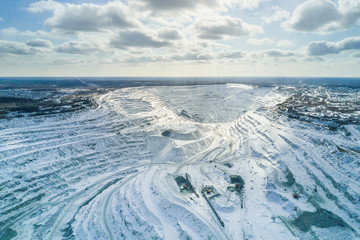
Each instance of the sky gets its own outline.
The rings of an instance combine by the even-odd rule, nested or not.
[[[45,1],[23,0],[0,0],[0,76],[170,76],[309,76],[340,77],[360,77],[360,0],[182,0],[130,0],[126,1],[86,0]]]

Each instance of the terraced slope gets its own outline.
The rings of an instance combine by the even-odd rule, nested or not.
[[[360,127],[354,119],[358,119],[356,102],[351,102],[354,110],[344,113],[332,107],[339,97],[334,91],[328,94],[321,106],[326,106],[338,115],[323,110],[330,117],[320,118],[315,104],[317,100],[299,97],[311,91],[321,97],[327,90],[321,89],[266,88],[232,84],[224,85],[169,87],[144,87],[119,89],[95,97],[96,104],[71,112],[0,120],[0,239],[291,239],[360,239],[360,150],[359,145]],[[236,185],[232,180],[236,175],[244,182],[243,186]],[[182,175],[187,181],[179,184],[174,179]],[[351,97],[357,91],[347,91],[341,93]],[[308,104],[308,109],[298,108]],[[340,117],[345,121],[337,121]]]

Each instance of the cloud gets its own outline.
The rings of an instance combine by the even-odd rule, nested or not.
[[[264,56],[271,57],[291,57],[296,55],[295,53],[291,51],[287,51],[276,49],[269,49],[271,50],[266,50],[262,52],[263,57]]]
[[[18,33],[18,30],[13,27],[8,27],[10,28],[5,28],[1,30],[1,33],[5,35],[13,35]]]
[[[79,31],[100,31],[105,29],[118,28],[124,29],[127,28],[131,28],[141,26],[140,22],[131,18],[132,15],[127,6],[119,1],[110,2],[104,5],[88,4],[89,3],[77,4],[71,4],[67,3],[63,4],[58,2],[49,0],[50,1],[42,1],[31,4],[27,11],[35,13],[46,11],[53,11],[53,16],[45,20],[45,26],[70,32]]]
[[[243,52],[241,51],[231,51],[227,50],[225,51],[224,51],[218,54],[218,58],[222,58],[237,59],[243,58],[247,55]]]
[[[4,21],[4,19],[0,17],[0,21]]]
[[[38,36],[47,37],[49,38],[54,37],[54,36],[52,32],[46,32],[41,30],[33,31],[25,30],[27,31],[20,31],[17,29],[13,27],[8,27],[10,28],[5,28],[0,30],[0,33],[4,35],[14,36],[29,37],[40,37]]]
[[[63,8],[63,4],[52,0],[45,1],[45,0],[44,1],[40,1],[32,3],[29,8],[27,8],[28,11],[32,13],[35,13],[47,11],[53,11],[58,8],[58,9]]]
[[[167,40],[178,40],[184,38],[178,29],[170,28],[163,28],[161,29],[160,29],[157,35],[159,38]]]
[[[169,42],[157,40],[153,36],[140,31],[124,31],[126,32],[121,32],[115,37],[110,42],[112,46],[117,48],[124,49],[128,47],[141,47],[148,48],[146,47],[154,48],[158,48],[166,46],[170,45],[169,44]]]
[[[329,54],[333,54],[338,53],[340,52],[338,48],[332,43],[331,43],[324,41],[319,41],[317,42],[313,42],[309,43],[307,47],[307,51],[310,56],[320,56]]]
[[[126,58],[119,61],[119,62],[132,63],[147,63],[162,62],[170,60],[168,59],[163,56],[148,56],[144,55],[146,56],[130,56]]]
[[[309,62],[321,62],[325,61],[322,57],[316,56],[312,56],[304,58],[304,61]]]
[[[193,39],[189,41],[187,41],[185,40],[178,45],[174,45],[172,50],[178,51],[180,48],[182,51],[185,50],[191,52],[203,52],[204,50],[207,51],[215,49],[220,50],[228,49],[231,47],[230,46],[223,44],[216,42],[218,41],[205,40],[197,39]]]
[[[175,55],[171,57],[172,60],[181,61],[205,61],[213,59],[213,57],[211,54],[207,53],[191,52],[186,53],[181,55]]]
[[[260,4],[261,3],[265,1],[268,1],[266,0],[238,0],[233,2],[235,2],[235,3],[239,5],[243,8],[252,9],[258,8]]]
[[[248,43],[252,45],[267,45],[272,44],[275,42],[272,39],[268,38],[264,38],[260,39],[248,39],[247,42]]]
[[[352,37],[344,39],[338,42],[329,42],[323,41],[311,42],[305,47],[306,51],[309,56],[321,56],[329,54],[337,54],[347,50],[360,50],[360,37]]]
[[[53,46],[53,45],[50,41],[41,39],[33,39],[28,41],[27,40],[26,45],[31,47],[46,48],[52,48]]]
[[[214,53],[206,49],[207,52],[201,52],[205,49],[200,49],[196,50],[191,50],[187,52],[181,53],[176,53],[172,55],[154,55],[152,52],[144,54],[145,53],[138,54],[138,52],[131,54],[125,54],[125,56],[116,62],[134,63],[147,62],[145,63],[156,62],[167,62],[172,61],[176,62],[191,61],[195,61],[203,63],[209,63],[217,59],[243,59],[246,57],[246,53],[239,51],[231,51],[227,50],[219,53]]]
[[[263,32],[263,30],[260,26],[252,25],[245,23],[239,18],[233,18],[229,16],[215,16],[211,18],[204,18],[196,20],[194,26],[199,38],[204,39],[220,40],[228,36],[234,37],[247,36]]]
[[[334,3],[328,0],[311,0],[305,2],[297,7],[294,12],[292,18],[285,24],[290,29],[300,31],[323,31],[329,28],[329,24],[333,23],[341,19],[341,15],[339,11]]]
[[[286,10],[282,9],[279,7],[272,7],[272,11],[273,10],[275,11],[273,15],[269,16],[265,17],[267,16],[261,18],[265,23],[270,24],[270,23],[277,22],[291,18],[290,17],[290,12]]]
[[[51,62],[51,64],[56,65],[70,65],[77,64],[81,63],[80,59],[76,58],[64,58],[60,59],[56,59]]]
[[[351,55],[352,58],[360,58],[360,53],[356,53],[356,54]]]
[[[67,42],[62,44],[59,46],[55,47],[55,51],[59,53],[80,54],[90,54],[95,52],[98,51],[98,48],[89,43],[85,42],[75,41],[70,41],[72,42]]]
[[[129,2],[144,10],[150,10],[155,13],[164,12],[171,12],[175,14],[180,14],[184,12],[191,13],[189,12],[195,13],[198,9],[199,11],[210,10],[215,12],[218,11],[227,11],[228,7],[232,7],[236,5],[242,8],[253,9],[258,7],[260,3],[267,0],[196,0],[198,1],[190,0],[133,0]]]
[[[193,9],[199,6],[204,7],[213,7],[218,6],[218,2],[215,0],[196,0],[198,1],[190,0],[180,0],[182,1],[176,0],[142,0],[146,7],[157,11],[164,11],[172,10],[170,11],[176,10]]]
[[[296,44],[292,41],[288,40],[284,39],[286,40],[280,40],[277,44],[277,46],[282,47],[290,47],[295,45]]]
[[[0,54],[4,54],[21,55],[28,55],[32,53],[29,48],[25,44],[20,42],[6,41],[0,40]]]
[[[56,59],[50,62],[50,64],[55,65],[66,65],[83,64],[95,64],[99,63],[99,59],[93,58],[92,57],[88,58],[87,57],[83,58],[76,58],[72,57],[70,58],[62,58]]]
[[[360,1],[356,0],[339,0],[336,4],[329,0],[309,0],[299,5],[295,10],[290,20],[283,23],[282,26],[287,29],[293,31],[316,32],[322,33],[323,32],[328,32],[344,30],[349,28],[356,24],[360,17]]]

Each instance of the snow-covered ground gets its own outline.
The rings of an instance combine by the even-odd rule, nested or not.
[[[293,111],[288,115],[280,103],[293,103],[291,96],[297,96],[292,88],[269,88],[235,84],[221,85],[168,87],[140,87],[115,90],[96,97],[98,108],[89,108],[75,112],[0,120],[0,239],[271,239],[360,239],[360,127],[356,122],[342,123],[335,129],[311,115],[320,112],[309,103],[307,108],[301,108],[302,118],[295,118]],[[238,187],[230,180],[233,175],[238,176],[245,182]],[[185,177],[187,186],[179,185],[174,179],[179,176]],[[343,114],[357,117],[359,113],[354,110]],[[329,100],[342,97],[328,94]],[[206,186],[211,188],[213,192],[202,191]]]

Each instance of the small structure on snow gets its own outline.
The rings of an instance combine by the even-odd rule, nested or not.
[[[213,186],[212,186],[207,185],[203,187],[202,190],[202,191],[207,197],[208,198],[210,199],[216,197],[220,195],[217,191]]]
[[[227,187],[227,190],[231,192],[235,192],[239,194],[241,203],[241,208],[243,208],[244,204],[244,196],[243,198],[244,192],[244,181],[240,176],[236,175],[230,175],[230,181],[231,185]]]
[[[189,191],[190,190],[189,185],[189,183],[187,179],[182,176],[177,176],[174,178],[176,182],[179,187],[181,192],[185,191]]]
[[[244,181],[240,176],[236,175],[230,175],[230,180],[231,184],[235,184],[232,186],[230,186],[229,185],[228,190],[233,192],[234,191],[241,192],[243,190],[244,186]]]
[[[195,194],[198,198],[199,196],[196,192],[189,179],[189,176],[186,172],[186,178],[182,176],[175,176],[174,178],[178,186],[179,186],[180,192],[182,192],[186,191],[190,193],[195,193]]]

